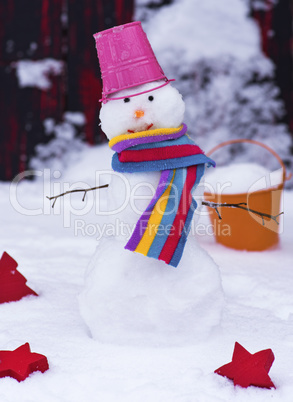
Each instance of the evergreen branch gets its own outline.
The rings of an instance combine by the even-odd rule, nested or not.
[[[98,189],[105,188],[109,186],[109,184],[105,184],[97,187],[93,187],[88,189],[76,189],[64,192],[64,193],[54,196],[48,197],[50,196],[45,196],[50,200],[54,200],[52,206],[53,209],[57,200],[57,199],[65,195],[72,193],[80,192],[84,192],[84,194],[82,200],[84,202],[86,195],[88,191],[92,191]]]
[[[214,208],[220,220],[222,218],[219,212],[218,208],[223,207],[227,207],[243,209],[244,210],[255,214],[261,217],[262,219],[262,224],[265,225],[264,217],[265,218],[274,220],[279,226],[279,221],[278,223],[277,218],[281,215],[285,213],[283,212],[282,212],[276,215],[272,215],[268,214],[248,208],[246,203],[242,202],[242,203],[233,204],[223,203],[217,203],[205,201],[203,201],[202,204],[208,207]]]

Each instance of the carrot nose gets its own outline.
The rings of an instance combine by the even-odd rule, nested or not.
[[[144,115],[144,111],[140,110],[136,110],[135,113],[135,117],[138,118],[145,116]]]

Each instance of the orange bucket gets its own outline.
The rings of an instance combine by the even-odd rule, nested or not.
[[[254,213],[231,207],[219,207],[217,208],[222,219],[221,220],[214,208],[208,207],[210,218],[215,236],[217,242],[233,249],[253,251],[261,251],[275,245],[279,242],[279,226],[273,219],[265,217],[263,218],[254,214]],[[246,207],[250,209],[274,216],[280,213],[280,206],[282,193],[284,186],[284,182],[291,177],[286,177],[286,169],[283,162],[276,152],[266,145],[254,140],[239,139],[227,141],[220,144],[207,153],[208,156],[224,146],[236,143],[248,143],[260,146],[268,151],[277,159],[281,166],[283,171],[282,181],[279,185],[262,190],[249,193],[229,194],[223,194],[211,193],[205,190],[204,197],[207,202],[234,204],[247,203]]]

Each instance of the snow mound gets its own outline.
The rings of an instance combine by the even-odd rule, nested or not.
[[[255,163],[235,163],[227,166],[219,167],[206,173],[205,180],[206,190],[212,192],[224,194],[237,194],[260,190],[274,186],[282,183],[282,177],[283,171],[281,168],[271,173],[267,168]]]
[[[51,82],[49,78],[50,74],[55,76],[61,74],[63,70],[63,62],[55,59],[47,58],[47,59],[32,61],[34,60],[21,60],[16,63],[16,72],[20,88],[21,87],[36,87],[42,90],[46,90],[51,88]]]
[[[194,237],[189,239],[179,266],[176,270],[160,261],[124,250],[124,242],[113,239],[102,239],[87,270],[85,287],[79,298],[81,315],[90,329],[93,338],[105,343],[128,344],[139,346],[154,345],[179,345],[183,343],[192,344],[205,339],[220,322],[223,304],[223,295],[218,267],[207,253],[199,247]]]

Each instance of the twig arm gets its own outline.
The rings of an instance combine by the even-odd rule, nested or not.
[[[48,197],[50,196],[45,196],[50,200],[54,200],[52,206],[53,209],[57,200],[57,199],[65,195],[73,193],[82,192],[84,193],[82,200],[83,202],[85,199],[86,195],[88,191],[92,191],[98,189],[105,188],[109,186],[109,184],[105,184],[100,186],[94,187],[87,189],[76,189],[64,192],[64,193],[54,196]]]
[[[218,208],[223,207],[227,207],[238,208],[255,214],[261,217],[263,225],[265,224],[264,222],[264,218],[273,219],[279,226],[279,222],[277,220],[278,217],[284,213],[282,212],[276,215],[272,215],[258,211],[251,209],[247,207],[247,203],[242,202],[242,203],[231,204],[225,203],[215,203],[213,202],[203,201],[202,204],[208,207],[214,208],[220,220],[222,218],[219,212]]]

